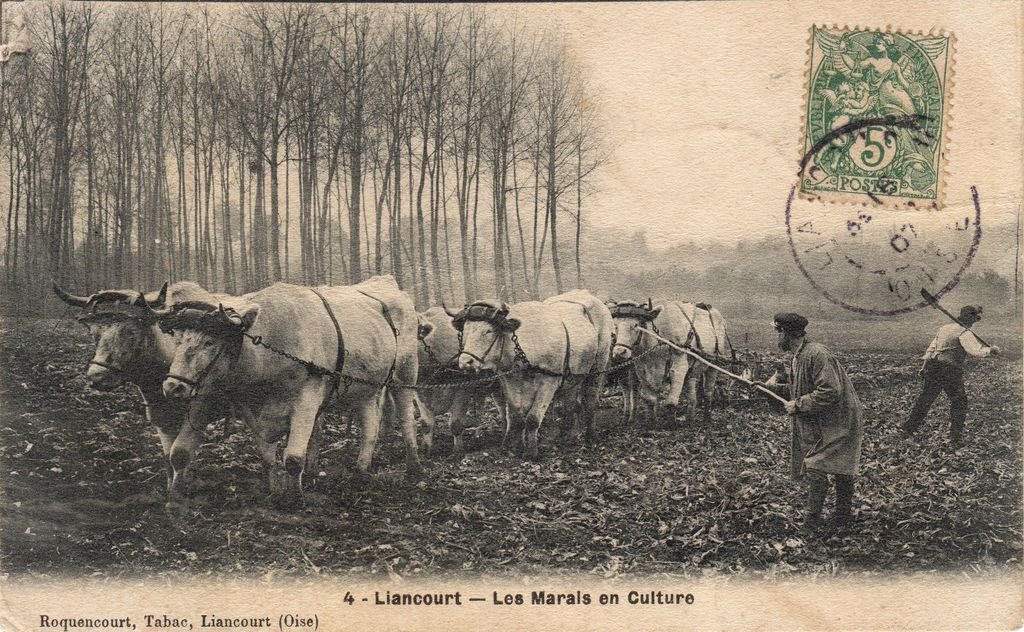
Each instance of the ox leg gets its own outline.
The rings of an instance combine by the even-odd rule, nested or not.
[[[249,407],[243,409],[242,414],[244,422],[250,429],[255,440],[258,452],[263,462],[269,486],[271,499],[275,498],[281,493],[285,486],[286,474],[277,462],[278,454],[278,441],[288,432],[288,416],[291,408],[286,404],[281,402],[266,402],[260,408],[258,413]]]
[[[423,448],[425,457],[430,457],[432,452],[434,429],[435,431],[436,418],[429,406],[426,405],[422,396],[414,393],[413,400],[425,427],[425,431],[423,439]]]
[[[407,478],[417,480],[423,477],[423,469],[420,461],[417,443],[416,423],[414,409],[414,392],[408,389],[396,389],[392,395],[394,401],[396,414],[400,420],[403,438],[406,448],[406,472]]]
[[[189,468],[192,462],[193,457],[201,442],[201,433],[195,430],[192,423],[188,420],[182,426],[171,446],[169,456],[169,461],[172,471],[166,507],[169,511],[182,512],[187,509],[188,499]]]
[[[678,406],[686,379],[689,373],[690,365],[689,358],[683,354],[673,354],[670,363],[668,374],[668,384],[663,395],[663,402],[669,406]]]
[[[505,432],[502,439],[501,448],[507,450],[511,451],[523,445],[524,441],[523,431],[524,433],[523,412],[514,408],[508,406]]]
[[[580,407],[580,413],[583,419],[585,426],[585,439],[587,443],[592,443],[595,437],[593,427],[596,420],[596,415],[600,400],[600,396],[604,386],[602,376],[587,381],[582,388]]]
[[[504,444],[504,436],[507,436],[512,422],[513,412],[512,406],[500,391],[497,396],[496,395],[499,410],[501,414],[504,424],[503,428],[504,432],[503,439]]]
[[[524,458],[538,459],[538,449],[539,431],[546,413],[558,388],[559,383],[557,379],[542,379],[536,387],[533,404],[526,414],[525,427],[525,447]]]
[[[188,405],[184,418],[170,448],[169,459],[171,470],[171,480],[168,491],[167,509],[179,513],[183,512],[187,509],[190,478],[189,469],[203,437],[203,430],[209,422],[219,416],[220,408],[213,402],[198,398]]]
[[[363,474],[369,473],[381,423],[381,417],[383,405],[383,395],[367,397],[359,407],[359,417],[362,423],[362,433],[359,453],[356,463],[357,471]]]
[[[551,405],[554,409],[553,420],[548,424],[556,424],[558,440],[558,444],[564,444],[573,436],[579,416],[579,409],[580,385],[567,385],[563,383],[562,389],[557,393]]]
[[[173,468],[170,459],[170,453],[176,434],[172,434],[158,427],[157,431],[161,444],[164,460],[164,464],[166,476],[166,492],[169,494],[172,488],[173,476]]]
[[[659,419],[660,411],[660,404],[658,400],[649,403],[649,411],[650,423],[652,427],[656,427]]]
[[[696,423],[697,397],[697,389],[700,378],[696,370],[691,370],[685,382],[686,398],[686,420],[688,424]]]
[[[161,444],[166,478],[166,489],[167,495],[171,493],[174,472],[170,459],[171,450],[175,439],[181,426],[184,411],[168,405],[167,401],[161,396],[147,398],[143,393],[143,398],[146,407],[145,411],[147,419],[156,429]]]
[[[309,482],[314,483],[319,473],[319,455],[323,423],[323,415],[321,414],[314,423],[314,427],[309,439],[306,451],[304,469],[311,477]]]
[[[712,371],[706,371],[704,374],[704,392],[703,423],[706,425],[710,424],[712,417],[712,411],[715,401],[716,374]]]
[[[638,388],[636,376],[632,370],[627,370],[626,375],[623,376],[622,381],[623,401],[627,427],[631,427],[635,423],[637,390]]]
[[[457,460],[462,458],[464,454],[464,447],[463,436],[465,428],[465,420],[470,401],[470,397],[465,392],[457,392],[453,399],[449,414],[449,419],[450,429],[453,440],[453,452],[454,456]]]
[[[284,451],[284,463],[285,475],[283,488],[275,498],[275,503],[283,508],[292,508],[302,504],[302,475],[305,467],[307,450],[316,425],[318,413],[325,394],[323,386],[304,388],[297,397],[292,408],[287,444]]]

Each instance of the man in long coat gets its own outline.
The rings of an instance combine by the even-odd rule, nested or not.
[[[792,420],[791,476],[795,479],[808,481],[808,491],[804,530],[812,533],[822,527],[822,511],[829,487],[829,474],[834,478],[836,493],[834,520],[836,527],[846,527],[852,520],[852,502],[855,478],[859,466],[863,428],[862,424],[863,408],[850,379],[831,351],[823,344],[806,341],[807,318],[793,313],[779,313],[773,321],[778,334],[779,349],[793,353],[790,369],[789,399],[784,408]]]

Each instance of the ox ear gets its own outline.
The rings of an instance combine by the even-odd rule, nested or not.
[[[664,305],[659,305],[650,310],[651,320],[653,320],[662,312]]]
[[[144,292],[139,291],[135,297],[131,299],[130,304],[134,306],[145,307],[150,306],[150,303],[148,303],[143,293]]]
[[[512,332],[517,330],[521,324],[521,320],[514,318],[505,318],[502,323],[502,330]]]
[[[428,336],[434,331],[435,327],[432,323],[428,322],[421,322],[418,326],[418,339],[423,340]]]

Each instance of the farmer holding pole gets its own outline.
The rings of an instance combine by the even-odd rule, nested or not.
[[[954,448],[960,447],[968,406],[968,402],[963,379],[963,365],[967,356],[986,357],[1000,354],[1000,347],[987,345],[970,328],[980,320],[983,311],[981,305],[966,305],[961,308],[958,319],[942,309],[954,322],[942,325],[923,356],[924,364],[919,374],[924,378],[923,388],[903,428],[908,435],[912,435],[921,425],[929,409],[941,391],[945,391],[950,399],[950,441]],[[932,304],[941,309],[933,297],[925,296],[931,299]]]
[[[791,476],[796,480],[806,479],[808,486],[803,532],[810,534],[822,528],[822,511],[829,487],[829,473],[834,477],[836,491],[836,502],[833,517],[835,527],[846,527],[852,520],[852,505],[854,482],[860,459],[862,435],[862,405],[848,376],[831,351],[821,343],[807,342],[805,330],[809,320],[796,313],[780,313],[773,318],[780,350],[794,353],[790,368],[789,399],[784,406],[792,421]]]
[[[761,382],[751,382],[710,362],[694,351],[673,342],[646,328],[640,328],[641,332],[711,368],[759,389],[782,403],[792,419],[791,474],[795,480],[807,479],[808,483],[808,497],[803,532],[810,534],[822,528],[822,510],[829,486],[828,474],[833,475],[836,489],[835,525],[842,528],[851,522],[854,481],[860,458],[862,435],[862,405],[847,374],[828,348],[823,345],[805,340],[806,318],[795,313],[780,313],[775,316],[774,325],[778,333],[778,346],[783,351],[792,351],[788,399],[779,396],[771,386]]]

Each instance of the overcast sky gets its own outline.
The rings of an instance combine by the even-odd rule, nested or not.
[[[653,246],[709,237],[730,241],[784,231],[783,208],[799,159],[809,28],[813,23],[952,30],[957,39],[945,200],[952,209],[969,209],[971,184],[981,191],[984,222],[1016,221],[1022,193],[1022,67],[1015,38],[1021,38],[1021,3],[1005,1],[994,10],[944,9],[939,5],[911,10],[906,2],[871,3],[884,9],[868,11],[860,4],[765,2],[545,4],[494,9],[522,11],[533,25],[551,24],[565,34],[569,49],[588,69],[594,90],[601,102],[611,159],[597,177],[598,191],[586,203],[594,224],[646,230]]]

